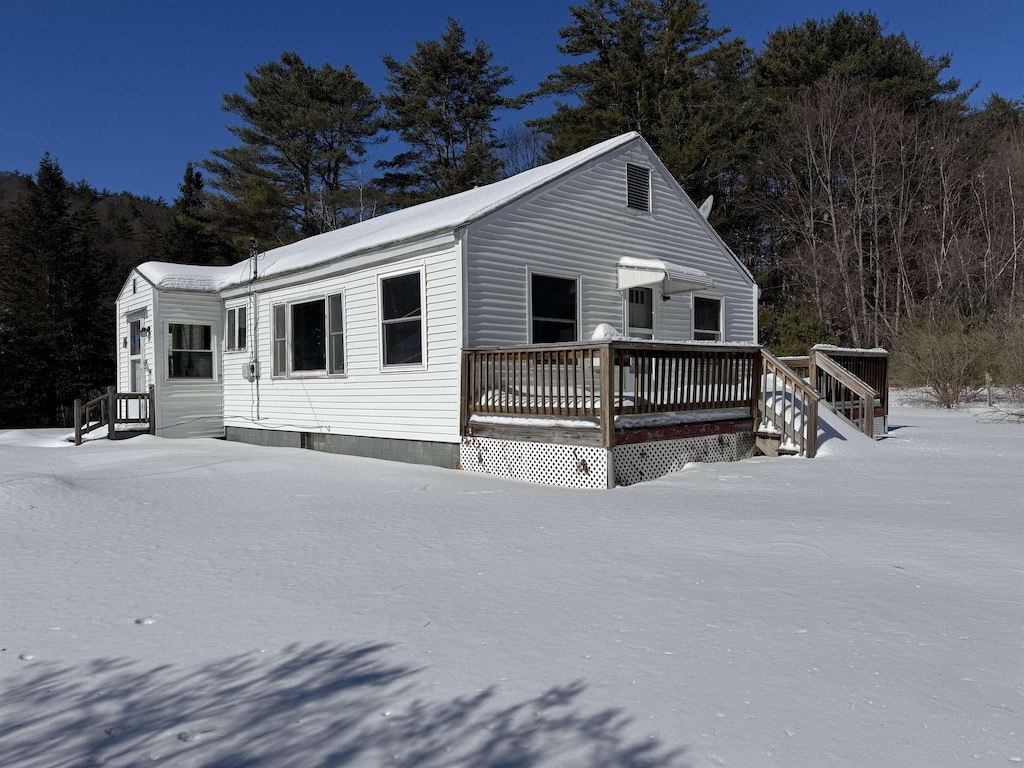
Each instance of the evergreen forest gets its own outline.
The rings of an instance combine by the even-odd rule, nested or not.
[[[562,63],[540,83],[524,84],[456,19],[447,19],[438,38],[424,38],[404,61],[385,55],[386,87],[377,94],[343,61],[314,68],[293,50],[238,75],[240,90],[222,95],[234,145],[211,149],[205,159],[184,161],[178,196],[171,203],[66,180],[56,153],[42,156],[34,176],[0,171],[0,428],[67,425],[73,399],[93,396],[114,381],[114,299],[132,266],[151,260],[221,266],[246,258],[251,237],[265,250],[414,204],[485,185],[633,129],[641,133],[696,204],[713,195],[711,222],[761,285],[760,340],[779,355],[803,354],[820,342],[891,349],[896,383],[926,387],[947,407],[969,397],[988,375],[1024,401],[1024,101],[993,94],[980,108],[971,104],[972,87],[949,77],[950,55],[933,56],[870,12],[815,19],[770,33],[760,50],[710,24],[705,0],[585,0],[570,7],[571,22],[559,31]],[[553,105],[548,115],[523,121],[517,111],[538,98]],[[399,150],[372,164],[373,148],[385,140]]]

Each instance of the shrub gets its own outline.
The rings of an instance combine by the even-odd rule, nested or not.
[[[892,381],[901,386],[924,387],[930,401],[939,406],[949,408],[973,400],[984,386],[984,373],[994,367],[994,356],[999,347],[1000,327],[993,323],[973,322],[961,317],[942,317],[934,319],[909,321],[902,326],[892,356]]]

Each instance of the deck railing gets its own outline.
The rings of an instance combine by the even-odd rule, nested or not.
[[[763,373],[762,395],[758,400],[758,431],[778,435],[781,447],[813,459],[817,450],[818,404],[820,396],[787,361],[793,358],[779,359],[766,349],[761,348]]]
[[[154,387],[150,386],[147,392],[118,393],[111,385],[104,394],[86,402],[76,398],[74,405],[75,445],[82,445],[82,435],[105,426],[108,439],[115,440],[117,424],[140,427],[146,424],[149,434],[155,434],[154,403]]]
[[[463,353],[461,427],[465,435],[471,414],[562,417],[566,418],[587,417],[600,420],[603,444],[613,446],[616,416],[742,407],[754,412],[759,395],[760,347],[741,345],[671,344],[652,342],[601,341],[597,342],[468,350]]]

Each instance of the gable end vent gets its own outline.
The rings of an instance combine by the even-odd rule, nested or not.
[[[651,184],[651,168],[628,163],[626,167],[627,187],[627,208],[650,212]]]

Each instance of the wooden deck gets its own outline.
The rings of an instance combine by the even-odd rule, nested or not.
[[[749,430],[756,422],[782,435],[796,451],[813,457],[817,424],[814,406],[802,407],[802,397],[817,401],[817,396],[794,374],[756,345],[608,341],[468,350],[463,353],[461,423],[462,436],[500,435],[510,439],[545,439],[566,444],[610,447],[648,440],[661,440],[733,430],[742,423]],[[795,397],[803,420],[796,420],[776,403]],[[765,370],[772,375],[766,389]]]
[[[605,341],[468,350],[463,353],[460,434],[604,447],[724,431],[751,424],[765,452],[815,456],[817,449],[818,405],[821,399],[871,437],[875,419],[888,415],[887,352],[818,347],[805,357],[780,359],[758,345]]]

